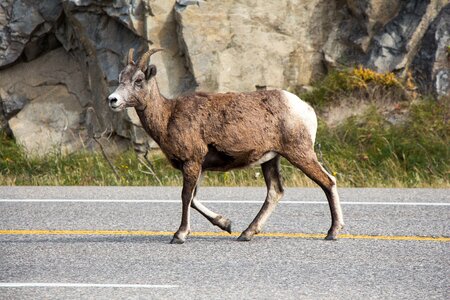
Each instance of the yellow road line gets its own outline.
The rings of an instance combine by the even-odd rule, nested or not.
[[[174,232],[156,231],[123,230],[122,230],[0,230],[0,235],[112,235],[135,236],[172,236]],[[423,241],[446,242],[450,242],[450,237],[417,236],[395,236],[373,235],[340,234],[337,238],[346,239],[358,239],[381,240],[412,241]],[[264,237],[289,238],[323,239],[326,235],[322,234],[292,233],[274,232],[272,233],[261,233],[257,236]],[[237,236],[241,233],[236,232],[229,234],[225,232],[192,232],[190,236],[208,237]]]

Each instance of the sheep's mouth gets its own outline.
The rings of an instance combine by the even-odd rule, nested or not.
[[[110,104],[111,111],[112,110],[116,112],[119,112],[123,110],[125,107],[125,105],[123,104],[116,105]]]

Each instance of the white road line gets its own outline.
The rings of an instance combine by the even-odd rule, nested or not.
[[[146,200],[132,199],[0,199],[0,203],[4,202],[23,203],[43,202],[54,203],[70,203],[74,202],[83,203],[180,203],[182,200],[167,199],[169,200],[155,199]],[[408,206],[450,206],[450,203],[440,202],[340,202],[344,205],[385,205]],[[216,203],[239,204],[262,204],[264,201],[248,200],[199,200],[203,203]],[[328,204],[328,202],[322,201],[285,201],[281,200],[280,204],[299,204]]]
[[[179,287],[176,285],[157,285],[135,284],[103,284],[81,283],[35,283],[31,282],[21,283],[10,283],[0,282],[0,288],[29,287],[70,287],[79,288],[77,287],[86,288],[92,287],[99,288],[174,288]]]

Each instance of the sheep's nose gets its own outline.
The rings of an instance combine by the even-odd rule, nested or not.
[[[111,95],[111,96],[108,97],[108,99],[110,103],[110,105],[114,106],[117,102],[118,100],[116,97]]]

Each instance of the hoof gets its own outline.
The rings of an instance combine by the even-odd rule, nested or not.
[[[342,223],[337,225],[335,225],[330,228],[328,232],[326,238],[325,236],[325,240],[337,240],[338,233],[344,228],[344,224]]]
[[[170,243],[171,244],[184,244],[185,240],[179,238],[174,236]]]
[[[232,222],[228,219],[221,216],[219,216],[213,220],[212,223],[217,226],[221,229],[231,234],[232,233],[231,228],[231,224]]]
[[[228,218],[225,223],[225,226],[220,229],[222,229],[230,234],[232,233],[231,226],[232,223]]]
[[[243,232],[237,239],[237,241],[246,242],[251,241],[253,237],[253,235]]]
[[[325,240],[336,241],[337,239],[336,235],[328,234],[327,235],[325,238]]]

